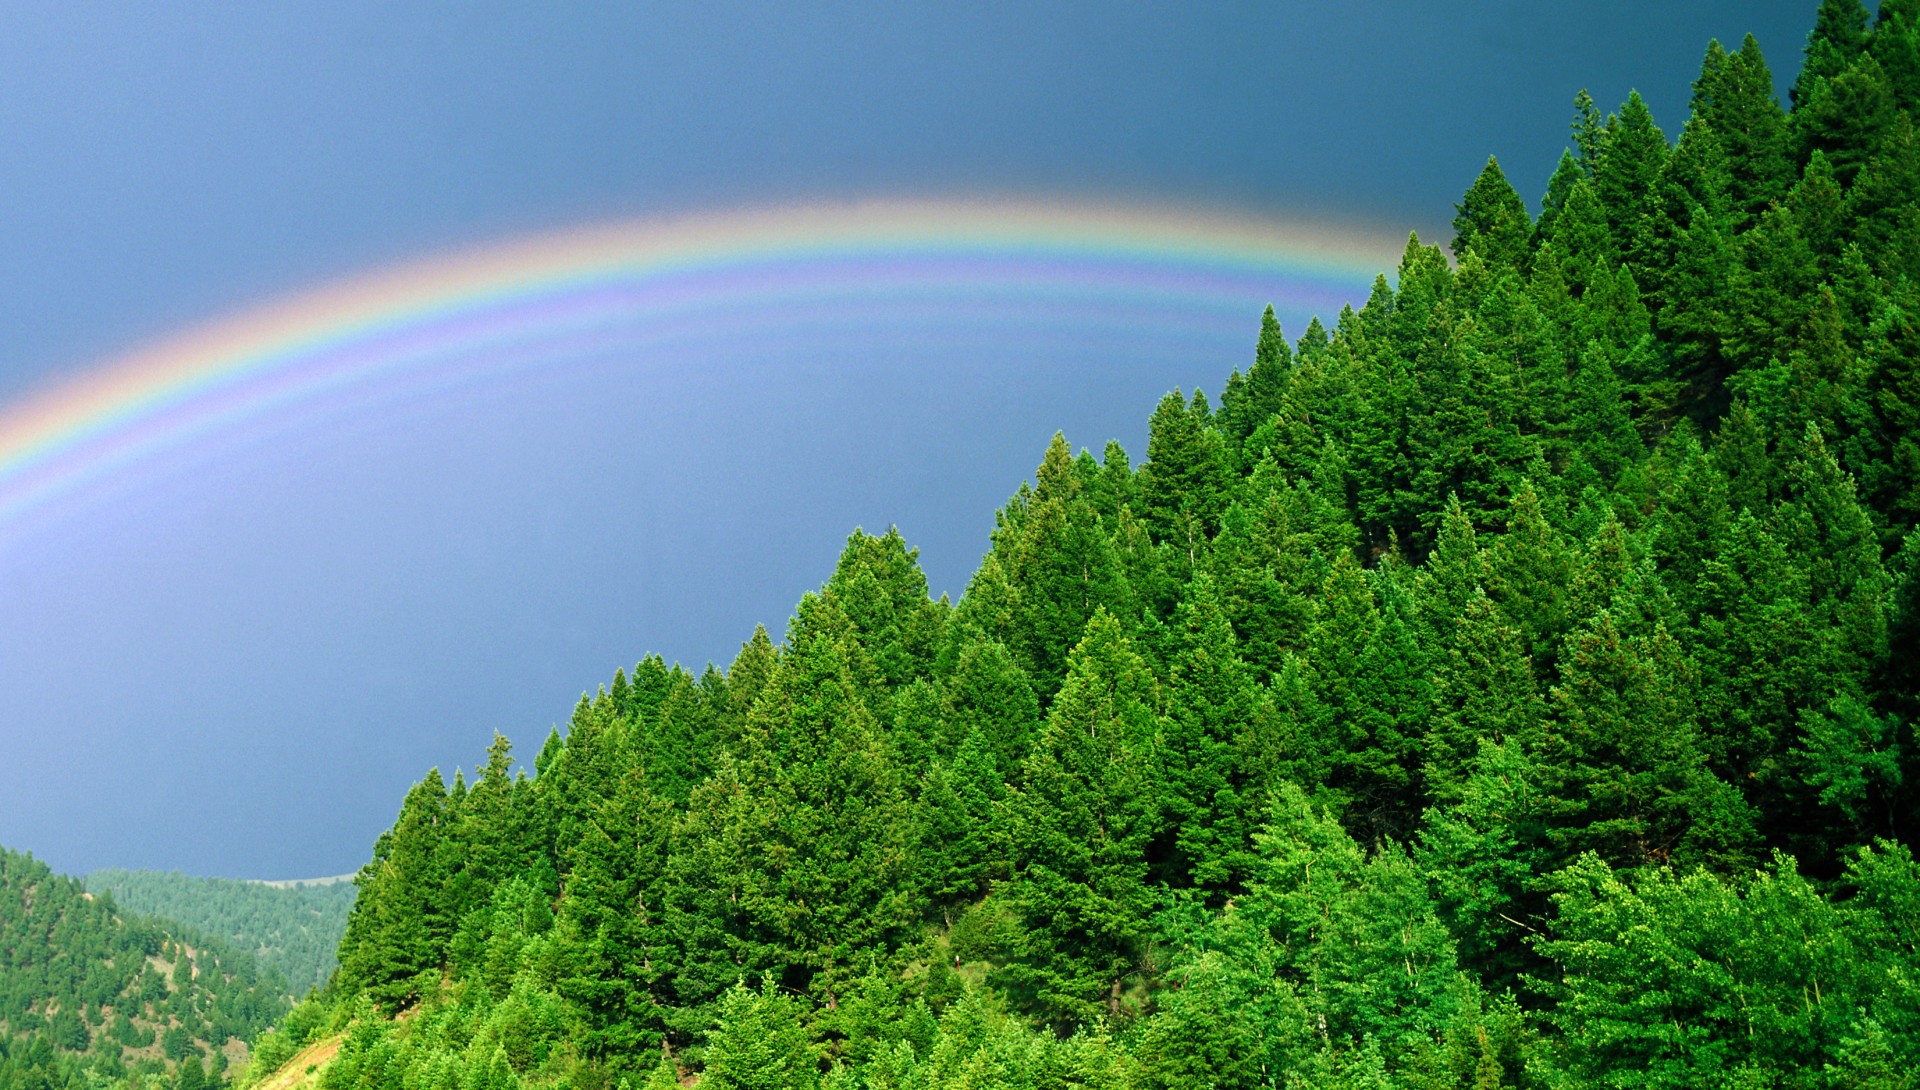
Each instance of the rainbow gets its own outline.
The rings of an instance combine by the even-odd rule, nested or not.
[[[27,515],[78,495],[160,455],[267,422],[403,395],[427,394],[518,368],[561,366],[584,352],[618,353],[640,343],[661,345],[758,320],[769,337],[880,322],[1053,321],[1076,310],[1138,323],[1143,336],[1159,324],[1225,316],[1252,331],[1251,300],[1330,315],[1396,262],[1404,238],[1334,226],[1131,205],[950,200],[884,201],[767,209],[595,227],[487,247],[377,273],[263,306],[140,348],[0,409],[0,534]]]

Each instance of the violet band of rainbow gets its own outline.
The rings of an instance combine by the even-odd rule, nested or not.
[[[1076,312],[1139,338],[1163,335],[1184,322],[1230,320],[1254,329],[1250,298],[1331,317],[1397,262],[1405,238],[1335,226],[1130,205],[999,201],[878,201],[759,210],[595,227],[488,247],[386,271],[288,298],[152,344],[0,409],[0,529],[38,507],[112,477],[150,457],[255,421],[407,389],[419,394],[518,367],[560,366],[575,351],[611,352],[711,335],[778,336],[802,326],[851,334],[875,322],[913,323],[931,330],[966,322],[1070,323]]]

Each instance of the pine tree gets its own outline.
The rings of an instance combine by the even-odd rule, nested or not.
[[[1805,48],[1802,68],[1793,85],[1791,100],[1796,110],[1808,101],[1813,83],[1817,80],[1831,80],[1843,72],[1865,51],[1868,41],[1868,12],[1859,0],[1822,0]]]
[[[1548,187],[1541,200],[1541,213],[1534,226],[1533,243],[1536,247],[1540,241],[1550,237],[1554,224],[1565,205],[1567,197],[1576,183],[1584,177],[1584,172],[1570,151],[1564,151],[1549,180]]]
[[[1012,876],[1006,894],[1023,919],[1022,958],[1006,970],[1006,981],[1043,1015],[1062,1024],[1090,1022],[1118,1012],[1121,995],[1143,952],[1146,910],[1153,898],[1147,883],[1146,846],[1157,831],[1161,811],[1159,761],[1153,745],[1156,689],[1151,673],[1111,615],[1099,609],[1070,657],[1068,675],[1027,763],[1020,788],[1009,799]]]
[[[1617,123],[1610,125],[1604,153],[1593,171],[1594,195],[1604,207],[1618,252],[1636,272],[1652,265],[1658,258],[1655,217],[1659,196],[1658,181],[1670,151],[1665,137],[1638,92],[1633,91],[1617,116]]]
[[[441,966],[451,926],[440,900],[445,876],[444,859],[438,849],[445,830],[447,791],[437,768],[409,791],[393,828],[377,840],[372,858],[355,879],[360,891],[341,943],[341,973],[346,986],[366,993],[388,1009],[402,1008],[420,997],[426,982],[421,978]]]
[[[1691,112],[1713,131],[1727,157],[1735,227],[1743,227],[1755,221],[1771,202],[1782,196],[1791,180],[1792,167],[1788,149],[1789,135],[1785,116],[1774,95],[1772,78],[1755,40],[1749,34],[1737,53],[1728,54],[1718,42],[1710,43],[1700,76],[1694,82]]]
[[[1066,654],[1093,613],[1102,606],[1131,614],[1129,589],[1109,534],[1083,493],[1065,437],[1056,434],[1037,473],[1036,487],[1016,507],[1018,518],[996,533],[995,550],[974,580],[977,585],[996,579],[1005,581],[1004,593],[987,586],[970,585],[965,601],[976,614],[971,623],[1015,652],[1043,702],[1051,698],[1064,673]],[[981,610],[993,610],[998,616],[980,617]]]
[[[1643,637],[1623,634],[1609,611],[1603,611],[1588,627],[1569,636],[1558,686],[1553,689],[1556,721],[1543,743],[1543,766],[1554,838],[1570,856],[1589,849],[1626,867],[1672,860],[1730,862],[1750,845],[1751,817],[1736,793],[1711,775],[1699,746],[1694,673],[1678,644],[1660,624]]]
[[[1164,801],[1176,851],[1168,874],[1177,881],[1215,890],[1231,889],[1244,872],[1251,833],[1248,816],[1248,778],[1239,765],[1241,735],[1249,728],[1254,712],[1254,694],[1239,657],[1232,631],[1209,576],[1197,574],[1175,617],[1175,643],[1166,713],[1160,728],[1159,752],[1164,772]]]
[[[1456,257],[1464,257],[1469,250],[1476,252],[1494,268],[1521,271],[1527,262],[1533,225],[1524,203],[1508,181],[1494,158],[1489,157],[1488,162],[1456,208],[1453,224],[1455,234],[1449,248]]]
[[[701,1085],[718,1090],[809,1090],[820,1085],[817,1051],[804,1024],[805,1009],[770,978],[763,978],[757,992],[738,981],[719,1002],[718,1022],[705,1051]]]
[[[951,759],[934,764],[921,793],[922,824],[921,865],[929,880],[928,897],[935,905],[947,906],[976,899],[987,890],[988,881],[1005,875],[1005,853],[998,810],[1005,793],[1005,782],[995,765],[992,749],[977,726],[969,731]]]
[[[1292,354],[1272,307],[1268,305],[1263,313],[1254,363],[1243,379],[1236,370],[1222,397],[1220,424],[1230,452],[1245,460],[1240,450],[1241,444],[1275,413],[1281,411],[1289,382]]]
[[[1161,400],[1149,423],[1148,459],[1139,472],[1141,515],[1157,541],[1168,542],[1192,561],[1217,527],[1218,518],[1225,505],[1231,479],[1220,435],[1207,426],[1204,399],[1197,393],[1189,404],[1176,389]]]
[[[918,564],[918,550],[908,547],[896,528],[878,537],[854,530],[827,585],[845,609],[861,643],[884,684],[897,687],[927,672],[941,639],[945,620],[942,607],[929,599],[926,579]]]
[[[1843,70],[1829,78],[1816,76],[1806,86],[1806,99],[1800,101],[1791,118],[1804,156],[1819,151],[1832,164],[1834,176],[1842,186],[1851,183],[1884,139],[1899,110],[1887,75],[1874,55],[1862,53]],[[1796,95],[1803,89],[1796,82]]]
[[[1522,650],[1523,642],[1482,591],[1476,586],[1435,660],[1435,713],[1423,743],[1422,777],[1426,796],[1435,802],[1458,802],[1475,772],[1474,763],[1483,744],[1531,745],[1539,736],[1546,712],[1529,659]]]

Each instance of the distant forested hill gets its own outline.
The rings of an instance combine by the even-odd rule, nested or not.
[[[349,1025],[325,1090],[407,1087],[708,1087],[1911,1087],[1920,1068],[1920,737],[1920,0],[1823,0],[1786,110],[1757,44],[1709,45],[1685,123],[1669,134],[1636,95],[1605,116],[1581,93],[1573,139],[1534,215],[1491,160],[1460,201],[1449,252],[1414,241],[1364,306],[1288,339],[1268,313],[1248,370],[1228,376],[1219,402],[1174,391],[1153,411],[1144,463],[1055,441],[998,516],[990,549],[960,602],[934,601],[904,540],[856,532],[823,587],[802,597],[780,645],[756,631],[728,669],[693,673],[651,657],[583,700],[522,776],[499,738],[475,784],[426,775],[362,869],[335,988],[260,1046],[279,1061],[303,1038]]]
[[[252,952],[258,962],[279,972],[299,995],[325,982],[336,964],[336,951],[356,891],[350,882],[274,884],[186,876],[178,873],[105,869],[86,876],[89,890],[110,892],[117,903],[131,911],[176,920],[203,933],[219,937],[233,948]]]
[[[89,894],[78,880],[55,874],[30,856],[0,849],[0,1090],[30,1090],[90,1086],[132,1075],[159,1079],[153,1090],[199,1090],[225,1074],[229,1061],[246,1057],[245,1045],[286,1013],[285,983],[273,974],[262,974],[247,955],[236,953],[180,924],[124,913],[109,895]]]

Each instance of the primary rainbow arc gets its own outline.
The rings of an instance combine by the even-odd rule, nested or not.
[[[701,329],[758,305],[819,317],[876,299],[940,310],[970,299],[1031,297],[1065,307],[1077,300],[1171,310],[1243,305],[1255,286],[1281,302],[1328,308],[1363,294],[1375,274],[1395,262],[1401,241],[1385,233],[1141,206],[993,201],[875,201],[749,211],[596,227],[482,249],[380,273],[255,309],[137,350],[0,411],[0,527],[168,449],[325,398],[437,369],[451,374],[476,359],[548,352],[619,329],[629,336]]]

